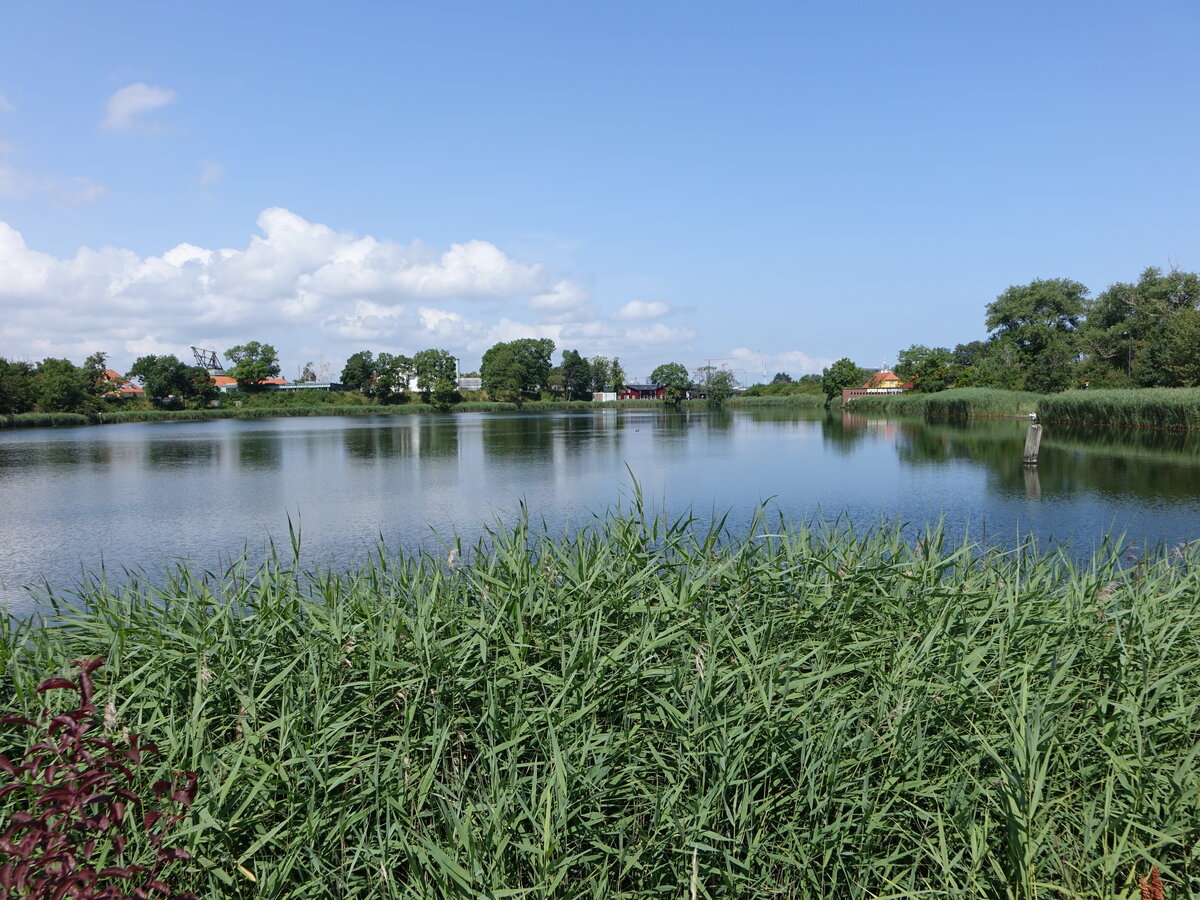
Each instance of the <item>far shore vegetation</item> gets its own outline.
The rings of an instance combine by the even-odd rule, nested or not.
[[[274,346],[253,340],[226,350],[228,371],[186,364],[174,356],[141,356],[124,376],[107,368],[105,353],[95,352],[79,367],[67,359],[47,358],[38,363],[0,359],[0,427],[72,425],[135,421],[287,415],[346,415],[401,411],[564,409],[591,402],[652,402],[669,406],[786,403],[812,408],[840,404],[843,389],[862,386],[874,372],[842,357],[818,374],[776,373],[770,382],[739,386],[735,371],[708,364],[691,371],[680,362],[665,362],[653,370],[649,384],[630,387],[620,360],[563,349],[560,364],[553,364],[554,341],[526,337],[496,344],[484,354],[479,372],[460,376],[455,358],[444,349],[425,349],[411,356],[363,350],[350,355],[336,380],[310,361],[290,385],[282,378]],[[1094,298],[1083,284],[1064,277],[1010,287],[985,307],[988,337],[947,348],[914,344],[899,351],[893,373],[906,389],[902,394],[853,397],[855,411],[947,418],[1036,414],[1045,421],[1182,429],[1200,429],[1200,275],[1148,267],[1135,282],[1114,284]]]
[[[1200,711],[1200,548],[1194,543],[1147,553],[1113,545],[1082,564],[1056,551],[952,544],[937,530],[791,525],[762,512],[747,533],[731,534],[721,523],[655,516],[637,501],[568,537],[523,522],[493,531],[473,547],[450,541],[439,555],[379,553],[347,574],[306,561],[297,538],[262,565],[211,572],[174,567],[164,583],[133,580],[116,589],[99,577],[70,594],[45,598],[40,618],[0,621],[0,658],[6,710],[28,718],[0,725],[0,754],[20,761],[55,713],[80,705],[79,660],[92,668],[82,718],[107,748],[94,768],[138,738],[160,749],[131,763],[130,791],[148,798],[156,778],[186,782],[185,802],[159,830],[161,846],[139,840],[136,824],[106,821],[74,863],[108,859],[107,878],[128,880],[163,847],[177,848],[159,873],[161,895],[240,898],[545,897],[1138,897],[1143,881],[1161,880],[1169,897],[1193,895],[1200,880],[1200,742],[1195,725]],[[15,767],[0,812],[19,831],[37,797],[70,790],[67,768]],[[66,818],[43,829],[81,846]],[[35,865],[49,849],[27,848],[25,863]]]

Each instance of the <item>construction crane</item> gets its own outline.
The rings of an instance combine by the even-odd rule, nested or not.
[[[193,353],[196,365],[207,370],[210,375],[214,375],[223,374],[225,370],[221,363],[216,351],[211,349],[199,348],[192,346],[191,349]]]

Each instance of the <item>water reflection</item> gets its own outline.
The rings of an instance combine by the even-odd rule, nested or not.
[[[496,461],[532,460],[547,459],[552,455],[555,418],[541,414],[499,414],[485,417],[482,422],[483,445],[486,455]]]
[[[865,527],[889,520],[923,524],[944,517],[950,530],[1000,540],[1031,533],[1089,551],[1105,532],[1127,529],[1154,542],[1193,539],[1200,516],[1200,435],[1067,428],[1046,423],[1039,466],[1031,470],[1020,464],[1026,421],[1008,420],[954,424],[817,413],[781,407],[723,411],[652,409],[543,413],[424,415],[180,423],[0,433],[0,508],[8,514],[0,555],[0,601],[29,605],[25,586],[44,580],[60,588],[103,563],[111,574],[126,567],[160,573],[165,559],[184,558],[205,567],[274,541],[286,546],[289,520],[302,523],[304,551],[315,565],[351,567],[363,559],[380,536],[391,546],[440,548],[446,534],[473,540],[486,525],[514,521],[522,507],[557,531],[566,531],[630,496],[635,478],[651,508],[716,516],[729,511],[733,527],[747,523],[757,503],[766,499],[793,521],[838,517]]]
[[[242,468],[257,470],[277,469],[281,466],[283,446],[281,434],[264,429],[238,435],[234,441],[238,463]]]
[[[910,465],[932,465],[963,462],[987,468],[995,490],[1022,494],[1037,499],[1044,495],[1067,496],[1090,491],[1113,497],[1129,497],[1155,501],[1163,499],[1192,500],[1196,497],[1200,470],[1200,435],[1155,431],[1122,431],[1045,423],[1038,465],[1031,471],[1021,463],[1027,420],[994,420],[965,423],[929,423],[913,420],[888,423],[897,428],[896,451],[901,462]]]
[[[146,465],[169,468],[200,465],[215,465],[219,458],[219,445],[205,442],[164,442],[149,444],[143,448]]]

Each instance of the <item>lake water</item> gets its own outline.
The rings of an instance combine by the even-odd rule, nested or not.
[[[214,570],[245,552],[257,559],[271,540],[287,549],[290,521],[300,529],[303,557],[311,566],[353,567],[381,546],[440,550],[455,534],[471,542],[489,525],[514,522],[524,502],[533,519],[563,532],[631,497],[635,478],[651,508],[709,516],[728,512],[734,528],[743,527],[761,500],[796,521],[842,517],[859,527],[897,519],[918,526],[941,517],[952,532],[1003,545],[1028,537],[1066,544],[1077,557],[1091,553],[1107,533],[1125,532],[1140,543],[1176,543],[1200,538],[1200,436],[1111,430],[1081,431],[1046,425],[1039,468],[1026,472],[1020,458],[1027,422],[1011,421],[936,425],[766,408],[719,412],[602,409],[584,412],[405,415],[136,424],[71,429],[0,432],[0,507],[5,525],[0,547],[0,600],[18,614],[29,611],[45,588],[68,593],[85,572],[104,570],[116,581],[124,568],[158,573],[175,560]]]

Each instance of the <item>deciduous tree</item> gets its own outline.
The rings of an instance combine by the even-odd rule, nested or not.
[[[698,368],[696,375],[696,384],[705,391],[707,402],[710,407],[719,408],[732,396],[738,385],[734,374],[729,370],[708,365]]]
[[[564,392],[568,400],[588,399],[592,386],[592,368],[588,361],[581,356],[577,350],[564,350],[562,354],[562,375]]]
[[[869,374],[866,370],[859,368],[850,358],[841,358],[822,371],[822,388],[826,396],[826,406],[830,405],[835,398],[840,398],[843,389],[858,386],[864,383]]]
[[[237,381],[239,389],[247,392],[265,390],[264,380],[279,376],[280,370],[276,349],[272,345],[253,341],[227,349],[224,356],[234,364],[227,371],[228,375]]]
[[[1085,300],[1089,290],[1082,284],[1068,278],[1036,280],[1027,285],[1012,286],[987,306],[986,327],[997,338],[1011,343],[1018,353],[1027,389],[1039,392],[1052,392],[1064,389],[1070,383],[1070,366],[1080,352],[1079,330],[1085,311]]]
[[[673,362],[662,364],[655,368],[651,374],[651,383],[664,388],[663,399],[667,404],[678,406],[692,383],[686,367],[682,364]]]

